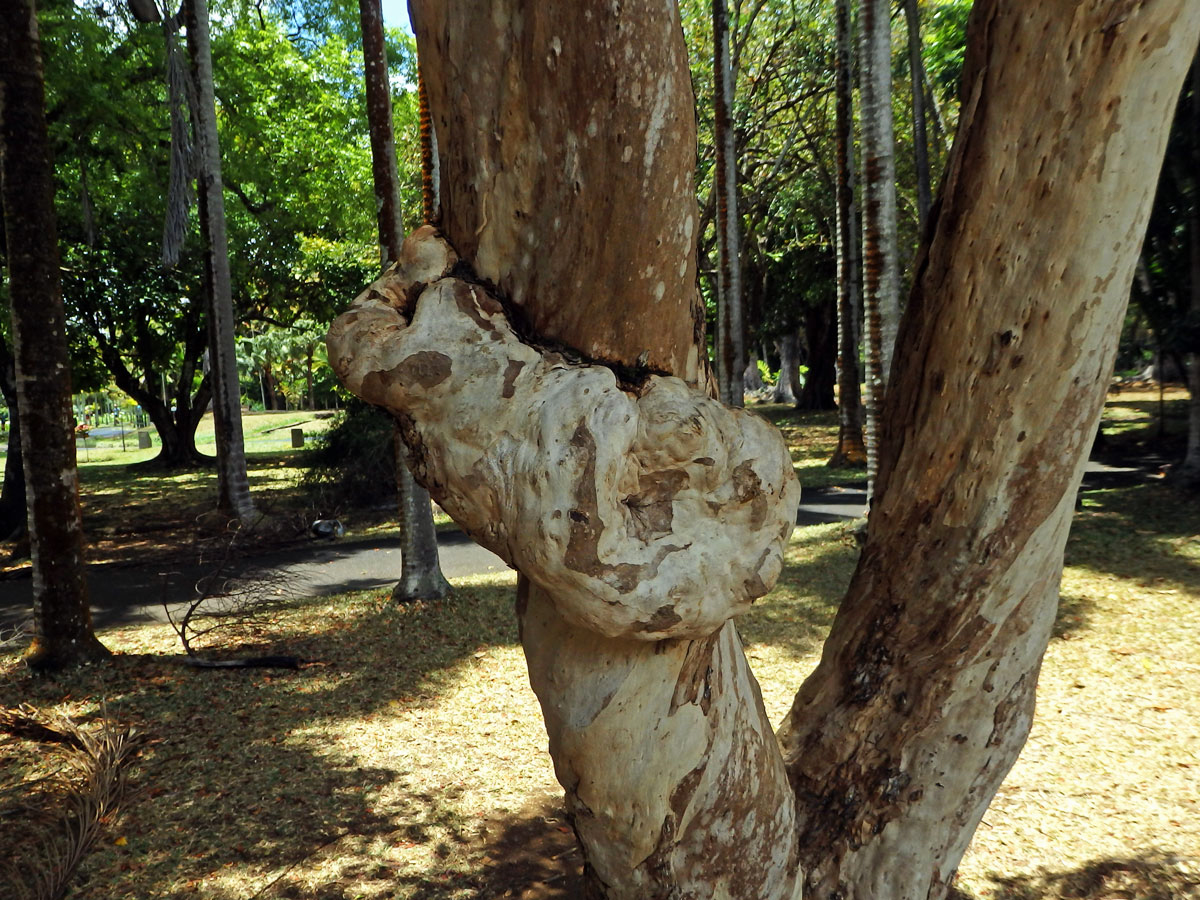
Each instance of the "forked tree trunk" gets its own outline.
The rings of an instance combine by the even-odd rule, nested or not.
[[[859,365],[859,316],[861,293],[858,216],[854,193],[854,170],[851,156],[853,128],[851,61],[853,42],[851,36],[850,0],[837,0],[835,7],[837,51],[835,69],[835,143],[837,174],[836,190],[838,335],[837,366],[839,422],[838,446],[827,464],[832,467],[862,466],[866,463]]]
[[[647,1],[579,6],[500,0],[484,18],[470,5],[421,0],[413,17],[440,138],[445,242],[428,226],[406,241],[398,268],[375,283],[329,331],[330,360],[351,389],[401,415],[419,477],[468,532],[519,569],[518,610],[531,679],[542,706],[554,760],[597,893],[618,898],[800,898],[816,898],[941,897],[974,827],[1025,737],[1039,662],[1049,636],[1073,491],[1096,423],[1174,96],[1200,32],[1200,10],[1187,0],[1167,0],[1114,15],[1109,2],[979,0],[973,14],[963,122],[931,246],[925,251],[905,328],[906,354],[886,413],[877,503],[864,556],[817,671],[803,686],[782,734],[786,765],[730,620],[774,582],[798,497],[789,456],[777,435],[758,418],[708,400],[699,363],[688,73],[674,5]],[[1041,104],[1028,103],[1028,72],[1052,73]],[[638,357],[678,378],[643,374]]]
[[[403,232],[399,190],[399,179],[392,122],[391,90],[388,72],[381,5],[379,0],[359,0],[366,77],[365,82],[372,153],[372,164],[382,265],[385,270],[400,257]],[[413,478],[404,441],[398,423],[393,426],[393,446],[401,545],[401,576],[392,593],[393,599],[400,602],[445,598],[452,589],[441,571],[429,492]],[[425,206],[432,206],[431,196]],[[428,219],[432,211],[426,210]]]
[[[32,558],[34,637],[25,658],[30,667],[48,669],[74,665],[105,656],[108,652],[93,634],[83,554],[69,369],[53,192],[53,170],[44,112],[44,91],[37,21],[33,0],[14,0],[0,5],[0,179],[9,275],[17,395]]]
[[[878,463],[878,422],[885,398],[899,318],[895,167],[891,65],[891,0],[860,0],[861,77],[861,133],[863,188],[863,275],[865,323],[866,425],[868,500],[872,494]]]
[[[250,497],[241,416],[240,388],[237,368],[231,276],[229,264],[215,98],[209,34],[209,18],[206,0],[185,0],[187,42],[191,60],[197,100],[194,116],[197,157],[198,204],[205,245],[207,303],[214,425],[218,478],[218,508],[244,522],[250,521],[255,511]]]

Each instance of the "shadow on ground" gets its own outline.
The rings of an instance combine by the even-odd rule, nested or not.
[[[977,896],[997,900],[1115,900],[1119,898],[1135,898],[1139,900],[1193,900],[1200,897],[1200,871],[1195,860],[1186,861],[1167,855],[1146,854],[1132,857],[1095,859],[1076,868],[1059,871],[1041,871],[1033,875],[1005,876],[991,875],[994,886],[980,895],[956,891],[951,892],[951,900],[976,900]]]

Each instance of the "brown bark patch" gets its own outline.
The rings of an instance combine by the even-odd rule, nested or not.
[[[445,354],[435,351],[421,351],[406,358],[388,374],[403,385],[416,384],[426,389],[433,388],[450,377],[452,369],[452,359]]]
[[[624,502],[630,509],[632,530],[639,539],[647,543],[656,536],[668,534],[672,531],[674,497],[689,484],[689,476],[685,470],[668,470],[639,475],[639,492],[626,498]]]
[[[513,397],[515,393],[515,380],[525,366],[524,361],[514,360],[510,360],[507,365],[503,381],[501,396],[505,399],[509,399]]]
[[[605,527],[599,516],[595,468],[596,443],[586,423],[581,423],[572,435],[571,443],[583,457],[583,469],[580,476],[576,507],[569,511],[570,531],[565,558],[566,566],[574,571],[595,577],[614,587],[620,593],[628,593],[635,589],[641,576],[640,567],[631,564],[609,565],[600,561],[598,551],[599,539]]]
[[[733,483],[737,500],[741,503],[749,503],[751,507],[750,528],[755,529],[760,528],[765,520],[767,511],[767,502],[762,490],[762,484],[761,480],[753,468],[752,462],[748,459],[736,467],[733,473]]]
[[[712,658],[720,635],[720,630],[707,638],[690,642],[686,651],[684,660],[679,672],[668,713],[672,715],[681,707],[688,704],[699,704],[703,712],[707,715],[711,701],[711,687],[709,679],[712,673]],[[671,801],[674,805],[675,799],[674,795]]]

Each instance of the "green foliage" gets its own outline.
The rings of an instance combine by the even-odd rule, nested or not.
[[[395,464],[392,448],[393,425],[390,416],[354,397],[348,404],[334,425],[318,438],[313,448],[304,453],[304,465],[307,470],[302,486],[311,494],[314,505],[329,514],[347,508],[370,508],[380,503],[381,499],[393,502],[396,495]]]

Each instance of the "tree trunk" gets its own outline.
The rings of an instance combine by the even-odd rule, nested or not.
[[[1186,98],[1186,134],[1185,139],[1191,159],[1188,175],[1192,186],[1191,202],[1187,209],[1187,227],[1189,239],[1189,308],[1191,321],[1200,331],[1200,171],[1200,56],[1199,52],[1192,66],[1190,81],[1190,96]],[[1183,481],[1191,487],[1200,486],[1200,353],[1194,350],[1187,354],[1186,376],[1189,393],[1187,441],[1185,455],[1180,472]]]
[[[804,385],[795,403],[798,410],[831,410],[835,408],[834,387],[836,380],[836,361],[838,340],[837,329],[837,297],[829,297],[828,301],[807,306],[804,311],[804,326],[807,337],[808,355],[808,371]]]
[[[866,427],[868,500],[872,493],[878,462],[878,422],[885,398],[899,318],[896,205],[890,37],[891,33],[890,0],[861,0],[862,75],[861,80],[862,113],[863,221],[864,299],[866,324]]]
[[[919,13],[917,0],[903,0],[907,27],[910,70],[913,125],[914,161],[917,178],[918,233],[924,234],[931,204],[931,182],[924,96],[924,67],[922,57],[922,43],[920,33]]]
[[[400,258],[403,230],[399,192],[399,178],[394,143],[391,100],[380,0],[359,0],[366,73],[365,78],[381,258],[384,269]],[[408,460],[409,454],[398,422],[393,429],[393,443],[401,540],[401,578],[392,591],[392,598],[399,602],[443,598],[450,594],[451,588],[441,571],[429,492],[414,480]],[[425,202],[425,219],[431,218],[434,195],[428,195]]]
[[[961,134],[904,327],[906,348],[884,419],[877,500],[862,561],[817,671],[804,684],[782,733],[786,767],[730,620],[774,582],[799,495],[785,445],[761,419],[707,398],[696,339],[691,133],[687,69],[675,6],[645,2],[564,6],[501,0],[482,18],[471,5],[422,0],[412,13],[442,146],[444,238],[426,225],[405,242],[399,263],[330,328],[330,360],[349,388],[400,416],[419,477],[468,532],[517,567],[520,634],[594,892],[619,898],[799,898],[806,878],[813,898],[941,897],[973,829],[1025,736],[1039,661],[1049,636],[1072,498],[1099,412],[1174,96],[1200,32],[1200,10],[1187,0],[1166,0],[1113,15],[1107,2],[979,0],[973,13]],[[1028,103],[1028,72],[1050,73],[1040,104]]]
[[[209,19],[206,0],[186,0],[186,33],[197,97],[194,113],[198,190],[201,227],[206,247],[206,281],[213,410],[218,478],[218,508],[244,522],[250,521],[255,512],[250,496],[242,429],[240,391],[236,358],[231,277],[229,266],[214,88],[209,37]]]
[[[852,47],[850,16],[850,0],[837,0],[835,10],[837,45],[835,80],[836,155],[837,177],[836,187],[838,327],[837,371],[839,423],[838,446],[827,465],[840,468],[866,465],[866,454],[858,359],[859,352],[860,268],[858,216],[854,193],[854,170],[851,159],[853,127],[851,63]]]
[[[20,438],[20,420],[15,371],[15,361],[2,337],[0,337],[0,387],[8,412],[8,439],[0,504],[0,542],[17,540],[25,535],[27,530],[27,505]]]
[[[83,553],[68,355],[53,196],[53,169],[45,119],[41,52],[33,0],[0,3],[0,180],[8,262],[18,411],[32,555],[34,637],[25,659],[32,668],[54,669],[95,660],[109,653],[93,634]]]
[[[712,0],[714,47],[714,122],[716,157],[713,189],[716,193],[715,218],[717,235],[720,288],[718,292],[718,364],[720,395],[723,402],[739,408],[744,404],[744,373],[746,361],[741,262],[741,232],[737,175],[736,136],[733,116],[734,78],[730,56],[728,9],[725,0]]]
[[[777,339],[776,344],[780,359],[780,372],[771,401],[778,403],[795,403],[800,392],[799,379],[799,335],[794,329]]]
[[[1200,33],[1200,6],[1186,0],[1120,8],[1104,2],[979,0],[971,13],[960,125],[931,239],[919,257],[883,425],[879,473],[866,546],[817,668],[802,688],[781,733],[790,776],[798,789],[801,853],[808,875],[806,897],[942,897],[971,835],[1026,738],[1040,663],[1054,623],[1063,551],[1077,487],[1103,403],[1175,97]],[[1030,72],[1046,87],[1031,104]]]

